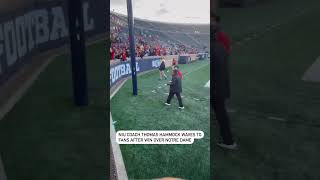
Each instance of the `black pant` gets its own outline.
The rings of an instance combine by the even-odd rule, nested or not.
[[[216,117],[217,120],[220,128],[220,134],[223,140],[223,144],[224,143],[229,145],[234,143],[232,136],[229,117],[226,109],[225,98],[215,97],[214,96],[213,102],[213,106]]]
[[[175,92],[174,94],[174,92],[170,92],[168,98],[167,99],[167,103],[170,104],[170,102],[173,96],[176,95],[177,98],[179,102],[179,106],[182,107],[183,107],[181,96],[179,92]]]

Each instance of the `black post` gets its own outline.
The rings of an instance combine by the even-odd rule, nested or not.
[[[77,106],[84,106],[88,105],[88,96],[87,81],[86,62],[85,43],[84,28],[83,15],[82,0],[68,0],[69,24],[69,31],[70,41],[72,69],[73,87],[74,101]]]
[[[127,4],[128,22],[129,32],[130,50],[130,55],[132,74],[132,81],[133,91],[133,95],[137,95],[138,94],[137,85],[136,65],[135,47],[134,34],[134,21],[132,9],[132,0],[127,0]]]

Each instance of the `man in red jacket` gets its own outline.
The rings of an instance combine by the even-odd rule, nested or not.
[[[231,39],[226,33],[221,30],[220,20],[220,16],[214,15],[213,20],[214,18],[213,25],[214,29],[216,33],[216,41],[222,43],[225,49],[228,54],[229,55],[230,55],[232,50],[231,43]]]
[[[221,31],[219,26],[220,18],[214,14],[211,14],[211,22],[213,22],[212,30],[213,34],[210,37],[211,46],[213,54],[212,58],[213,60],[213,69],[211,75],[213,86],[213,95],[211,99],[211,104],[215,113],[216,119],[218,122],[220,129],[220,135],[223,140],[216,144],[223,148],[233,150],[237,148],[237,144],[234,139],[232,134],[231,129],[230,121],[226,106],[226,101],[230,96],[230,91],[229,68],[228,59],[231,48],[230,44],[228,40]],[[218,41],[218,37],[222,38]]]
[[[219,15],[213,14],[212,16],[213,22],[212,20],[213,28],[213,32],[215,32],[215,38],[216,42],[217,42],[223,45],[227,54],[226,61],[227,59],[228,68],[229,70],[229,57],[231,53],[232,49],[231,44],[231,38],[223,31],[222,31],[220,23],[221,20]],[[227,89],[227,103],[229,106],[230,102],[231,92],[230,83],[230,79],[229,74],[226,75],[228,76],[227,79],[228,83],[227,84],[228,88]]]

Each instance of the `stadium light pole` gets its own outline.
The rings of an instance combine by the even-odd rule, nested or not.
[[[73,84],[73,89],[74,101],[77,106],[84,106],[88,105],[88,96],[87,81],[86,62],[85,43],[83,15],[82,0],[68,0],[68,4],[69,26],[70,46],[71,54],[72,74]]]
[[[129,33],[130,51],[130,58],[131,62],[132,78],[133,94],[134,96],[138,95],[137,83],[136,66],[135,48],[134,33],[134,21],[132,7],[132,0],[127,0],[127,4],[128,24]]]

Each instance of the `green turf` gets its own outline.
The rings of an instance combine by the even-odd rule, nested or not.
[[[105,93],[106,72],[105,65],[106,61],[104,42],[90,46],[87,50],[90,106],[81,108],[73,106],[70,56],[66,55],[60,56],[49,65],[23,97],[0,123],[0,150],[4,163],[6,172],[9,180],[74,180],[105,179],[106,163],[105,154],[107,148],[106,143],[106,117],[105,106],[106,102]]]
[[[269,24],[287,22],[277,28],[241,44],[234,44],[231,60],[232,84],[232,108],[237,111],[231,114],[233,130],[239,145],[239,150],[235,152],[227,152],[217,148],[213,149],[214,153],[214,179],[249,180],[305,179],[315,180],[320,179],[319,166],[320,155],[318,151],[320,147],[320,113],[319,109],[320,99],[320,84],[305,82],[301,80],[304,73],[320,54],[319,48],[320,36],[320,25],[317,21],[320,17],[320,1],[315,1],[281,0],[275,1],[271,0],[253,7],[242,9],[220,9],[226,30],[235,38],[240,40],[253,33],[259,33]],[[270,116],[285,118],[286,122],[267,119]],[[299,9],[307,10],[303,15],[294,17]]]
[[[190,145],[120,145],[129,178],[142,179],[170,176],[197,180],[202,179],[209,179],[210,172],[209,165],[209,148],[210,142],[209,135],[209,88],[204,87],[210,77],[210,67],[208,61],[200,61],[186,65],[180,65],[180,68],[184,74],[183,85],[183,102],[185,107],[182,111],[178,109],[178,104],[176,98],[173,99],[170,107],[165,106],[164,103],[167,97],[168,89],[164,84],[166,80],[158,81],[159,75],[158,71],[154,71],[138,77],[138,81],[139,95],[136,97],[132,96],[132,86],[130,80],[121,88],[111,102],[111,110],[113,118],[117,123],[115,124],[116,130],[201,130],[205,133],[205,137],[200,140],[195,140],[194,144]],[[152,93],[154,89],[158,93]],[[159,90],[159,86],[164,87]]]

